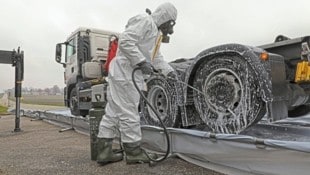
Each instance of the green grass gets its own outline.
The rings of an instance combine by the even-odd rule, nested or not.
[[[7,113],[8,108],[0,105],[0,114],[7,114],[8,112]]]
[[[64,106],[64,99],[63,95],[23,95],[21,99],[21,103],[28,104],[46,105],[57,106]],[[12,100],[15,100],[15,98],[12,98]]]

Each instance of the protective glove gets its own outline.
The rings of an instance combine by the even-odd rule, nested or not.
[[[148,75],[152,74],[154,71],[154,70],[151,63],[144,61],[142,62],[137,64],[137,66],[139,66],[141,71],[142,71],[143,74]]]
[[[176,81],[178,80],[177,74],[173,71],[171,73],[170,71],[167,75],[167,77],[169,80]]]

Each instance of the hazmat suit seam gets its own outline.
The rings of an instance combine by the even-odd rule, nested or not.
[[[134,66],[139,63],[143,61],[145,61],[145,57],[143,53],[139,50],[141,50],[139,46],[141,40],[145,39],[147,35],[147,33],[149,33],[148,27],[152,25],[150,20],[147,20],[148,16],[138,15],[136,20],[132,19],[130,19],[127,25],[126,29],[123,34],[121,34],[119,42],[119,48],[125,56],[127,58],[129,58],[131,65]]]

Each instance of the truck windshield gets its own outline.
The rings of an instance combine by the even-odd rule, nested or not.
[[[67,58],[75,54],[76,52],[76,38],[72,38],[74,39],[70,40],[68,44],[67,43],[66,52],[66,56]]]

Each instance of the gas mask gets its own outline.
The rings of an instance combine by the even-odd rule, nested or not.
[[[173,32],[173,28],[176,23],[174,20],[170,20],[166,22],[159,26],[158,28],[162,33],[163,34],[162,37],[162,42],[165,43],[169,43],[170,39],[171,38],[167,35],[169,34],[169,35],[173,34],[174,30]]]

